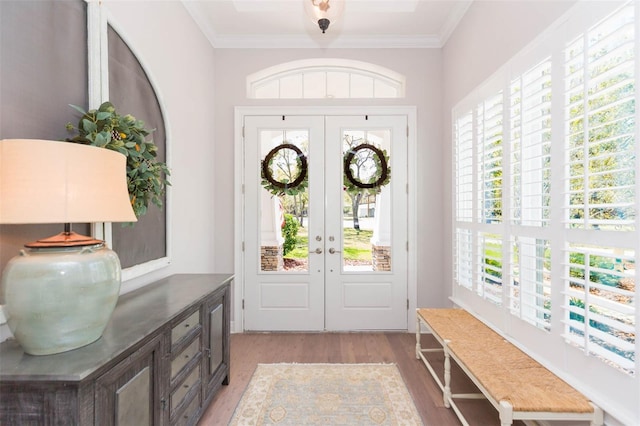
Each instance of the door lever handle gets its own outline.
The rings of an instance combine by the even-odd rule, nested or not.
[[[329,249],[329,253],[332,254],[339,253],[342,251],[335,250],[333,247]]]
[[[322,254],[322,249],[320,248],[316,248],[314,252],[316,253],[314,254]]]

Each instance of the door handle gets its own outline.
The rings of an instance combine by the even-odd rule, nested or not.
[[[316,254],[322,254],[322,249],[320,248],[316,248],[314,252]]]
[[[332,254],[339,253],[341,252],[337,250],[336,251],[333,247],[329,249],[329,253]]]

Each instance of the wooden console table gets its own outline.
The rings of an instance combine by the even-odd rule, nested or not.
[[[83,425],[195,425],[220,386],[229,382],[230,285],[233,274],[187,274],[171,276],[120,297],[113,315],[102,337],[94,343],[72,351],[48,356],[34,356],[25,354],[14,340],[2,342],[0,349],[0,424]]]

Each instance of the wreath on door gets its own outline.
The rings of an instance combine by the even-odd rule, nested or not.
[[[262,186],[273,195],[279,196],[284,195],[289,195],[294,196],[306,191],[308,184],[308,163],[307,158],[301,150],[296,145],[288,143],[283,143],[273,148],[265,157],[261,164],[261,170]],[[287,158],[285,154],[280,152],[286,150],[294,150],[295,156],[297,175],[288,177],[286,176],[279,179],[274,176],[273,171],[274,161],[279,153],[283,158]]]
[[[375,146],[369,143],[363,143],[355,147],[349,149],[344,156],[344,164],[343,168],[344,172],[344,187],[347,192],[359,192],[365,190],[375,194],[379,193],[383,187],[390,183],[391,171],[389,164],[389,157],[386,151]],[[354,176],[353,165],[357,170],[357,164],[354,162],[361,159],[359,151],[369,150],[371,157],[375,163],[375,169],[370,177],[365,181],[361,180],[359,176]]]

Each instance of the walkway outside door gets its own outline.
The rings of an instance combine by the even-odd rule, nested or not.
[[[407,326],[407,116],[246,116],[244,124],[244,322],[246,330],[404,330]],[[297,236],[286,238],[292,222],[299,224]],[[386,179],[385,166],[390,174],[390,180]]]

